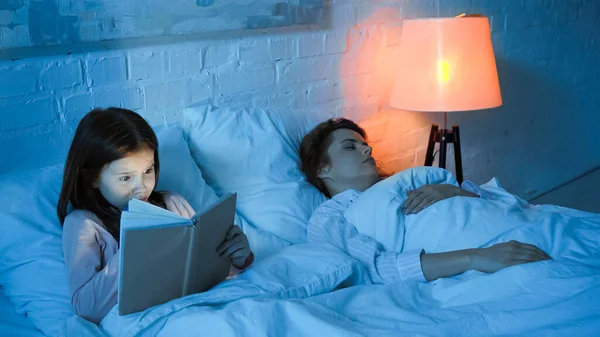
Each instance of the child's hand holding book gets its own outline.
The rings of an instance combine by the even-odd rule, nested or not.
[[[234,267],[240,270],[247,268],[254,261],[254,256],[250,249],[248,239],[238,225],[233,225],[227,234],[225,241],[217,248],[217,253],[222,257],[229,258]]]

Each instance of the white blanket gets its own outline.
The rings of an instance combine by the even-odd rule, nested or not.
[[[446,200],[418,215],[405,217],[390,205],[400,206],[403,197],[392,200],[383,193],[364,194],[354,205],[360,205],[364,196],[373,197],[370,201],[382,208],[349,210],[348,217],[353,212],[364,228],[377,224],[384,218],[397,218],[396,226],[406,226],[399,233],[406,234],[402,241],[403,248],[423,247],[431,251],[483,246],[511,239],[537,244],[551,255],[555,260],[510,267],[493,274],[468,272],[458,276],[427,283],[401,283],[383,286],[369,284],[363,267],[339,250],[323,245],[305,244],[288,247],[281,252],[258,263],[242,274],[207,292],[182,298],[137,314],[121,317],[115,307],[101,323],[101,328],[111,336],[396,336],[596,336],[600,328],[600,273],[599,262],[600,216],[552,206],[531,206],[492,183],[483,187],[494,201],[454,199]]]
[[[579,265],[564,264],[547,273],[544,264],[509,268],[495,274],[461,279],[446,279],[426,284],[402,283],[384,286],[372,285],[359,285],[332,292],[340,284],[354,285],[364,283],[364,271],[340,252],[330,248],[307,245],[289,247],[277,257],[264,260],[244,275],[206,293],[187,297],[150,310],[144,313],[119,318],[114,309],[102,323],[102,327],[113,336],[295,336],[479,336],[595,336],[600,326],[600,276],[597,270]]]
[[[271,303],[280,299],[301,299],[329,292],[341,285],[365,284],[369,279],[361,265],[341,251],[331,246],[312,244],[302,244],[286,248],[281,252],[257,263],[238,276],[226,281],[206,292],[181,298],[162,305],[151,308],[143,312],[120,317],[116,305],[102,321],[100,327],[111,336],[184,336],[184,332],[193,335],[200,332],[208,336],[225,336],[248,335],[243,333],[247,327],[237,321],[245,321],[249,324],[260,317],[268,322],[266,326],[257,326],[256,329],[268,329],[285,316],[278,316],[277,305],[265,309],[265,303]],[[239,309],[228,309],[232,306]]]
[[[365,192],[345,212],[345,218],[361,232],[378,240],[386,249],[400,252],[422,249],[429,253],[436,253],[462,249],[487,247],[499,243],[514,240],[535,245],[545,251],[557,262],[576,262],[593,267],[600,267],[600,214],[589,213],[548,205],[537,206],[529,204],[502,189],[495,179],[480,187],[484,198],[457,197],[440,201],[417,214],[404,216],[401,207],[407,195],[398,186],[396,176],[385,181],[381,182]]]
[[[578,328],[589,334],[600,329],[600,215],[553,206],[533,206],[503,190],[495,180],[481,187],[485,198],[452,198],[437,203],[418,214],[405,216],[400,207],[407,196],[393,176],[388,182],[382,182],[365,192],[345,213],[346,218],[362,232],[373,237],[389,250],[406,251],[423,248],[429,253],[442,252],[470,248],[488,247],[497,243],[513,240],[536,245],[548,253],[554,260],[511,267],[493,274],[488,274],[472,271],[450,278],[419,286],[419,292],[408,292],[412,310],[421,314],[434,313],[430,318],[443,322],[447,319],[464,321],[452,328],[462,332],[455,335],[477,335],[479,331],[510,333],[530,333],[534,335],[544,335],[560,327]],[[418,315],[412,323],[429,319]],[[425,333],[430,329],[419,330],[417,323],[414,332]],[[398,285],[394,292],[406,285]],[[403,329],[411,325],[402,325]]]

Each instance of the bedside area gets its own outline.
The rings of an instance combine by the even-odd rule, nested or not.
[[[600,213],[600,167],[599,167],[567,183],[536,198],[528,201],[533,204],[552,204],[572,208],[589,212]]]

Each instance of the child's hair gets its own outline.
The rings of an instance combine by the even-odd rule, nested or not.
[[[367,135],[364,129],[351,120],[343,118],[332,118],[319,124],[311,131],[303,137],[300,147],[299,153],[301,162],[300,165],[300,170],[306,175],[307,181],[313,185],[328,198],[332,198],[324,182],[318,176],[320,170],[329,163],[329,158],[327,154],[327,150],[332,143],[331,134],[335,131],[341,129],[347,129],[357,132],[363,139],[367,140]],[[389,174],[385,172],[378,166],[378,170],[381,178],[389,177]]]
[[[144,118],[130,110],[118,108],[109,108],[105,109],[95,109],[90,112],[82,119],[77,128],[65,163],[62,188],[57,207],[58,216],[62,225],[66,217],[69,203],[76,209],[81,209],[93,212],[103,223],[108,232],[119,242],[121,210],[109,203],[102,195],[98,188],[94,188],[93,184],[97,182],[103,169],[112,162],[123,158],[138,151],[146,148],[154,151],[154,168],[157,183],[160,169],[158,154],[158,143],[156,135]],[[151,203],[164,207],[164,199],[160,192],[153,191],[149,198]]]

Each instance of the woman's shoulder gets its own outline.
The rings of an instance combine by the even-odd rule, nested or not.
[[[351,189],[345,191],[337,194],[332,197],[321,204],[319,206],[313,213],[313,217],[328,217],[335,216],[342,217],[347,208],[360,196],[361,192]]]
[[[347,208],[361,195],[360,191],[352,189],[348,189],[335,195],[320,205],[320,207],[324,207],[326,208],[330,207],[339,208]]]

